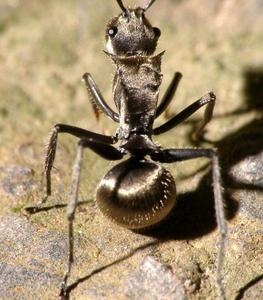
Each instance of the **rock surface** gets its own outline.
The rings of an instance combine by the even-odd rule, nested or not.
[[[173,274],[172,270],[169,266],[162,264],[151,257],[146,257],[142,263],[136,271],[125,281],[123,289],[125,296],[129,299],[172,299],[183,300],[187,299],[182,282]]]
[[[0,170],[1,184],[0,188],[4,194],[13,198],[18,198],[26,194],[27,193],[32,192],[36,188],[35,183],[33,177],[34,177],[33,170],[27,167],[16,166],[14,165],[8,166],[0,166]]]

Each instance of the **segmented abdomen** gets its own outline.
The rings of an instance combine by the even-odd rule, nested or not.
[[[139,229],[146,228],[159,223],[166,217],[174,206],[176,198],[176,189],[174,180],[171,174],[163,167],[153,162],[147,161],[138,161],[131,158],[113,167],[104,177],[100,183],[97,190],[97,201],[99,208],[103,214],[120,225],[132,229]]]

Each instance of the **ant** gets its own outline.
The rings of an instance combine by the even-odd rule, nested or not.
[[[170,163],[203,157],[210,158],[212,167],[213,192],[216,216],[221,238],[218,255],[217,278],[217,285],[220,297],[225,299],[221,273],[226,235],[226,228],[220,182],[218,155],[215,149],[194,148],[180,149],[164,149],[154,143],[152,137],[166,132],[181,123],[200,108],[206,105],[203,119],[195,132],[196,139],[200,138],[207,123],[211,120],[216,98],[214,93],[210,92],[158,127],[154,127],[154,120],[163,113],[172,99],[182,75],[176,72],[162,100],[158,104],[159,88],[162,81],[161,62],[164,52],[154,55],[161,32],[158,28],[152,26],[145,16],[145,12],[151,7],[155,0],[150,0],[145,6],[132,9],[125,7],[122,0],[116,0],[122,11],[120,15],[111,19],[108,23],[106,29],[106,53],[116,66],[116,70],[113,85],[113,97],[118,113],[111,109],[104,99],[90,73],[84,74],[83,79],[93,104],[115,122],[119,124],[117,131],[114,135],[104,135],[66,124],[56,124],[53,129],[48,146],[45,164],[46,195],[43,199],[42,204],[51,194],[51,171],[55,157],[58,133],[67,133],[79,138],[76,160],[73,167],[72,184],[67,209],[69,253],[68,257],[68,267],[63,280],[60,295],[63,299],[67,293],[67,282],[70,275],[73,259],[73,222],[78,200],[78,193],[83,153],[84,148],[88,148],[104,159],[112,161],[119,160],[129,154],[129,158],[114,166],[104,177],[99,184],[96,193],[96,200],[99,208],[103,214],[121,226],[134,230],[143,230],[158,224],[168,216],[176,202],[176,189],[175,182],[171,174],[160,163]],[[118,141],[119,147],[113,147]]]

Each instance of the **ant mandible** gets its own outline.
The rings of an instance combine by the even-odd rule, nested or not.
[[[207,94],[186,108],[159,127],[154,127],[154,120],[162,114],[172,99],[182,75],[176,72],[162,100],[158,105],[159,88],[162,82],[161,61],[164,52],[153,56],[161,33],[159,29],[152,26],[144,14],[156,0],[150,0],[145,6],[132,9],[125,7],[121,0],[116,0],[123,12],[118,16],[111,19],[107,25],[106,32],[106,53],[116,66],[116,70],[113,85],[113,97],[118,113],[111,109],[105,101],[93,79],[89,73],[84,74],[83,78],[93,104],[119,125],[117,132],[110,136],[96,133],[70,125],[62,124],[56,124],[53,129],[49,143],[45,163],[46,194],[42,203],[51,195],[51,172],[56,152],[58,133],[67,133],[79,139],[76,159],[73,169],[73,176],[67,209],[69,252],[67,272],[64,277],[60,296],[64,297],[67,293],[67,281],[70,274],[73,260],[73,222],[77,204],[83,149],[88,148],[103,158],[112,161],[121,159],[128,154],[128,159],[114,166],[102,179],[97,188],[96,199],[99,208],[103,214],[121,226],[135,230],[143,230],[159,223],[166,218],[176,203],[176,191],[175,182],[171,174],[161,165],[157,163],[171,163],[195,158],[206,157],[211,160],[212,166],[213,193],[215,204],[216,217],[221,237],[218,257],[217,284],[221,298],[225,298],[222,282],[221,269],[223,260],[226,229],[222,197],[221,193],[219,165],[217,151],[213,149],[194,148],[182,149],[163,149],[155,144],[151,137],[167,132],[185,120],[200,108],[206,105],[204,117],[195,133],[196,138],[202,136],[203,130],[207,123],[211,120],[216,97],[213,92]],[[112,147],[118,142],[118,147]]]

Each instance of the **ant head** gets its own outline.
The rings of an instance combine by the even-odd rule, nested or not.
[[[152,27],[150,23],[145,16],[145,12],[156,0],[150,0],[146,6],[142,8],[140,7],[133,9],[127,8],[123,5],[122,0],[117,0],[118,3],[123,12],[119,16],[112,19],[109,22],[106,29],[106,34],[107,50],[110,54],[121,55],[129,55],[144,54],[148,55],[152,54],[155,50],[157,45],[158,39],[161,33],[159,29],[155,27]]]

